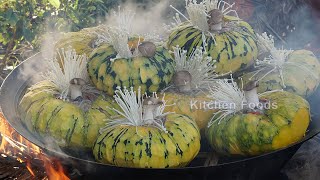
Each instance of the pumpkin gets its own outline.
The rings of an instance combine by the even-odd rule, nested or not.
[[[166,107],[165,112],[174,112],[180,114],[182,114],[188,116],[193,119],[196,123],[200,130],[204,130],[206,128],[209,121],[213,115],[213,113],[217,111],[215,109],[211,109],[204,103],[208,103],[210,100],[205,93],[198,94],[196,95],[190,94],[170,93],[166,93],[164,97],[164,100],[169,104],[171,104],[171,106]]]
[[[52,82],[45,80],[30,87],[27,92],[22,98],[19,105],[20,116],[31,132],[38,133],[42,138],[50,137],[54,138],[58,145],[62,147],[77,148],[91,148],[98,135],[99,129],[105,125],[104,119],[109,118],[110,116],[117,115],[113,112],[105,108],[106,105],[111,106],[113,102],[111,98],[100,96],[95,100],[87,111],[85,111],[77,105],[73,103],[65,101],[56,97],[59,92],[56,86]]]
[[[116,113],[108,108],[108,107],[112,107],[118,109],[120,109],[118,105],[111,97],[103,95],[100,95],[92,104],[90,108],[85,114],[86,123],[87,123],[86,140],[90,143],[89,147],[92,148],[99,134],[99,130],[105,125],[105,121],[108,119],[119,116],[120,115]]]
[[[174,62],[168,50],[163,47],[156,38],[151,35],[141,36],[132,33],[132,26],[134,15],[132,12],[128,11],[122,12],[114,13],[117,18],[118,27],[110,26],[106,31],[101,34],[101,45],[94,50],[89,57],[89,60],[87,68],[90,79],[97,89],[103,91],[112,96],[117,87],[133,87],[136,91],[140,86],[143,93],[151,93],[156,92],[167,86],[171,79],[174,70]]]
[[[207,97],[208,91],[206,88],[210,83],[214,82],[217,75],[213,73],[215,68],[212,62],[211,57],[208,57],[206,53],[203,53],[201,48],[198,47],[188,58],[187,55],[187,51],[180,48],[174,48],[174,57],[176,64],[175,69],[175,73],[172,79],[171,89],[170,87],[165,91],[163,96],[165,101],[170,105],[165,108],[165,112],[174,112],[179,114],[183,114],[188,116],[195,120],[201,131],[207,126],[208,122],[211,118],[216,110],[208,105],[210,103],[211,99]]]
[[[102,32],[104,28],[103,26],[96,26],[98,27],[86,28],[81,30],[77,32],[70,32],[62,34],[61,36],[55,45],[55,49],[59,49],[64,48],[66,49],[70,47],[74,49],[75,49],[76,53],[79,54],[85,54],[88,56],[90,55],[92,51],[95,47],[98,39],[98,34]]]
[[[223,1],[219,4],[218,1],[206,1],[198,3],[195,1],[190,1],[186,8],[189,15],[189,19],[187,22],[181,23],[176,27],[172,28],[167,44],[169,48],[178,46],[188,51],[189,56],[197,46],[203,46],[205,51],[215,60],[216,70],[217,73],[222,74],[244,70],[253,64],[253,60],[257,59],[258,51],[257,46],[255,42],[256,36],[251,26],[247,22],[243,21],[237,17],[226,15],[232,13],[233,13],[237,16],[236,12],[232,10],[229,4]],[[224,8],[229,10],[224,11]]]
[[[96,87],[98,89],[105,92],[110,95],[113,95],[117,86],[124,87],[134,87],[135,91],[140,85],[143,92],[151,93],[159,91],[168,85],[171,80],[174,70],[174,62],[168,50],[160,46],[156,47],[155,52],[149,57],[141,55],[128,57],[120,56],[112,44],[106,43],[95,49],[89,58],[88,66],[87,67],[90,79]],[[128,44],[126,48],[129,48]]]
[[[105,25],[100,25],[95,27],[85,28],[77,32],[70,32],[62,34],[58,41],[55,45],[55,49],[59,49],[59,50],[63,48],[66,49],[70,48],[75,49],[76,53],[79,54],[84,54],[88,56],[91,54],[94,49],[102,44],[107,41],[108,41],[108,34],[109,28],[112,28],[112,26],[109,27]],[[138,36],[133,36],[128,38],[130,39],[127,45],[131,48],[136,48],[138,41],[142,41],[144,39]],[[125,24],[121,24],[125,21],[121,21],[121,18],[125,18],[126,14],[122,12],[119,12],[120,16],[119,19],[117,19],[116,23],[120,26],[131,26],[129,25],[133,22],[125,22]],[[128,18],[132,15],[129,11]]]
[[[284,148],[299,141],[305,134],[310,121],[310,108],[308,102],[299,96],[285,91],[279,91],[266,93],[258,98],[256,86],[254,89],[245,91],[246,101],[250,105],[246,107],[244,106],[236,111],[232,109],[224,110],[226,111],[232,111],[228,113],[218,112],[221,114],[214,117],[212,122],[206,133],[207,139],[214,150],[224,155],[231,155],[252,156]]]
[[[199,131],[195,123],[190,117],[179,114],[163,114],[164,102],[154,97],[141,98],[141,90],[139,87],[137,95],[131,87],[130,91],[126,89],[120,90],[116,91],[115,99],[118,103],[121,109],[120,111],[116,110],[124,118],[112,119],[106,124],[106,127],[101,129],[101,133],[98,137],[93,148],[93,153],[96,160],[106,164],[111,164],[122,167],[145,168],[163,168],[182,167],[187,165],[197,154],[200,148],[200,138]]]
[[[23,96],[19,105],[19,110],[21,118],[25,123],[29,130],[38,134],[43,138],[52,137],[60,147],[75,148],[91,148],[98,135],[99,129],[104,126],[104,120],[116,115],[105,106],[117,107],[110,97],[104,96],[87,83],[89,79],[86,70],[86,56],[82,55],[77,55],[74,49],[64,50],[63,48],[61,55],[64,63],[61,68],[60,59],[55,58],[46,60],[49,71],[43,74],[44,80],[36,84],[31,86]]]
[[[303,97],[307,97],[311,95],[317,88],[320,82],[320,65],[319,61],[314,54],[310,51],[304,49],[291,51],[288,50],[276,49],[272,43],[269,49],[267,49],[267,53],[270,54],[270,57],[261,57],[261,59],[257,60],[257,66],[254,71],[245,74],[242,78],[245,83],[251,80],[259,80],[260,84],[258,88],[258,92],[262,93],[266,91],[270,91],[280,89],[297,94]],[[265,34],[259,38],[268,38]]]

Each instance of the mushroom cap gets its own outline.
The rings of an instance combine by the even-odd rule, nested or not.
[[[141,43],[138,47],[138,49],[142,56],[147,57],[149,58],[154,56],[156,52],[156,45],[153,43],[149,41],[145,41]]]
[[[210,16],[208,20],[208,24],[217,24],[221,22],[222,22],[223,16],[223,12],[222,14],[221,10],[217,9],[212,9],[212,10],[208,12],[209,17]]]
[[[143,100],[143,105],[162,105],[163,103],[163,101],[153,97],[147,97],[147,98]]]
[[[192,79],[192,75],[187,71],[183,70],[183,71],[176,72],[173,77],[173,82],[175,86],[183,86],[187,84],[187,83],[191,83]]]
[[[71,79],[69,83],[73,85],[78,85],[82,86],[86,84],[85,80],[84,80],[81,78],[73,78],[72,81]]]
[[[243,89],[245,91],[249,91],[253,89],[258,87],[259,86],[259,82],[255,80],[253,81],[251,81],[246,84]]]

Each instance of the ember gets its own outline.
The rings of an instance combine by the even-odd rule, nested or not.
[[[2,114],[0,112],[0,130],[1,134],[0,143],[0,150],[1,154],[0,159],[0,179],[5,178],[10,178],[27,179],[34,178],[38,179],[59,180],[68,180],[69,178],[65,173],[62,164],[56,159],[54,159],[43,153],[41,149],[24,138],[15,131],[6,121]]]

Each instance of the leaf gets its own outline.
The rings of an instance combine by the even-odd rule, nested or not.
[[[23,31],[25,24],[26,23],[22,20],[19,20],[16,25],[16,39],[19,39],[24,36]]]
[[[95,11],[96,9],[96,7],[95,6],[92,6],[88,7],[88,10],[91,11]]]
[[[2,35],[2,33],[0,33],[0,43],[3,43],[1,44],[6,45],[7,41],[7,38]]]
[[[35,35],[34,34],[32,31],[26,28],[24,29],[23,30],[24,37],[27,41],[31,42],[34,38]]]
[[[55,8],[59,8],[60,6],[60,0],[48,0],[50,4],[54,6]]]

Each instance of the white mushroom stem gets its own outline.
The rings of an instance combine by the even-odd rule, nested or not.
[[[176,63],[175,70],[176,74],[182,73],[184,71],[188,71],[181,77],[185,78],[189,77],[190,78],[183,81],[179,80],[175,82],[176,77],[173,78],[173,84],[179,91],[178,84],[182,85],[181,91],[189,91],[201,88],[207,87],[208,84],[212,84],[220,76],[215,72],[216,66],[215,66],[217,60],[213,60],[206,52],[203,52],[203,47],[198,47],[192,51],[190,55],[187,55],[187,51],[182,49],[178,47],[174,47],[174,52],[173,50],[174,58]]]
[[[151,97],[144,99],[143,112],[143,117],[146,124],[153,124],[154,121],[156,117],[156,112],[159,107],[163,104],[162,101],[159,100],[155,98]]]
[[[154,119],[154,114],[155,108],[151,105],[149,106],[144,106],[143,110],[144,110],[143,112],[145,120],[147,124],[149,124],[153,121],[149,121]]]
[[[249,107],[250,108],[256,108],[258,107],[260,102],[259,100],[258,91],[257,93],[258,82],[256,81],[252,81],[250,82],[245,86],[244,91],[245,96],[247,103],[247,104]]]
[[[244,91],[245,95],[248,105],[253,104],[254,104],[256,108],[258,106],[260,102],[259,101],[259,97],[257,92],[257,88],[255,88],[249,91]]]
[[[191,90],[191,83],[189,82],[185,82],[185,85],[181,86],[178,87],[179,91],[183,93],[187,93],[191,92],[192,88]]]
[[[220,31],[222,28],[222,24],[224,23],[221,22],[216,24],[212,24],[208,25],[210,26],[210,31]]]
[[[59,91],[59,95],[61,99],[66,100],[68,95],[70,94],[69,90],[70,90],[71,81],[76,77],[78,77],[75,79],[81,79],[84,81],[88,81],[89,78],[88,75],[86,66],[87,62],[87,57],[84,55],[77,55],[76,51],[70,47],[66,50],[62,48],[58,50],[57,54],[54,58],[46,60],[46,64],[49,68],[50,70],[42,75],[44,79],[50,81],[56,85]]]
[[[70,92],[71,100],[75,100],[76,98],[80,96],[82,97],[82,93],[81,89],[82,87],[81,85],[71,84],[69,88]]]
[[[189,19],[185,16],[178,10],[172,6],[169,6],[172,8],[179,14],[192,24],[195,28],[197,28],[202,31],[203,46],[206,47],[207,45],[205,39],[207,35],[210,35],[215,43],[215,37],[214,37],[217,32],[222,29],[223,22],[222,22],[224,14],[225,15],[230,15],[232,14],[239,19],[239,17],[236,11],[232,9],[235,3],[231,4],[230,4],[223,0],[204,0],[200,1],[194,0],[185,0],[186,2],[186,9],[189,16]],[[210,15],[210,13],[214,10],[220,14],[218,15],[219,14]],[[177,23],[174,25],[178,26],[181,24]],[[170,27],[170,29],[174,29],[174,27]]]
[[[184,71],[180,71],[176,72],[173,78],[173,83],[177,88],[179,92],[184,93],[188,93],[192,91],[192,87],[191,84],[192,80],[192,76],[188,71],[182,70]]]
[[[113,121],[108,120],[105,127],[101,128],[99,132],[102,132],[108,129],[113,128],[117,126],[124,125],[128,125],[137,127],[140,126],[149,126],[154,127],[162,131],[167,132],[163,122],[156,120],[162,117],[166,117],[165,116],[170,113],[163,113],[166,106],[166,101],[157,99],[158,98],[155,92],[152,97],[148,97],[145,99],[142,98],[141,91],[141,87],[138,88],[138,92],[134,91],[132,86],[129,91],[127,88],[122,89],[118,86],[114,97],[116,102],[120,108],[113,108],[107,107],[122,116],[124,118],[118,118],[111,120]]]
[[[83,87],[86,83],[83,79],[79,78],[74,78],[70,81],[70,85],[69,88],[71,100],[74,100],[79,97],[82,97],[82,85]]]
[[[209,12],[209,16],[210,16],[208,20],[209,30],[212,32],[216,31],[220,31],[222,29],[223,19],[223,15],[222,11],[221,11],[218,9],[213,9]]]

